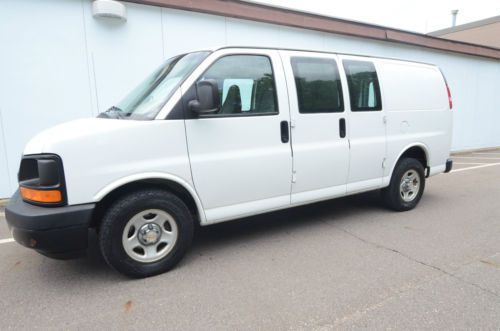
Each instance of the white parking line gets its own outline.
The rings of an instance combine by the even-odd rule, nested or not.
[[[463,171],[476,169],[480,168],[489,167],[493,166],[500,165],[500,163],[489,163],[491,164],[486,164],[470,167],[464,168],[453,170],[452,169],[451,173],[459,172]]]
[[[489,164],[491,163],[487,163],[471,162],[455,162],[452,164],[457,165],[457,164],[460,165],[472,165],[476,164],[477,165],[485,164]]]
[[[4,244],[9,243],[16,241],[12,238],[8,238],[6,239],[0,239],[0,244]]]
[[[2,212],[0,212],[0,217],[5,217],[5,214]]]
[[[480,153],[482,152],[475,152],[477,153],[473,153],[471,154],[478,155],[500,155],[500,152],[492,152],[490,153],[486,152]]]
[[[453,159],[481,159],[496,160],[500,160],[500,158],[488,157],[482,157],[466,156],[454,156]]]

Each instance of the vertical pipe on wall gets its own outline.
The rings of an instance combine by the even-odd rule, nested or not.
[[[452,27],[455,27],[456,25],[457,17],[459,10],[453,10],[451,11],[452,19]]]
[[[95,88],[95,84],[92,83],[96,81],[95,80],[93,67],[93,63],[91,63],[88,38],[87,33],[87,29],[85,15],[85,7],[84,0],[81,0],[83,32],[84,38],[85,55],[87,67],[88,81],[88,85],[89,99],[90,97],[92,107],[91,111],[93,116],[95,116],[99,113],[98,104],[96,99],[94,103],[94,95],[96,95]]]
[[[13,191],[13,187],[11,181],[8,161],[7,156],[7,152],[6,139],[4,131],[3,121],[2,114],[2,110],[0,107],[0,133],[1,143],[0,150],[3,150],[4,152],[0,154],[0,168],[5,170],[0,172],[0,198],[4,198],[10,196],[11,192]],[[5,188],[3,182],[5,182]]]

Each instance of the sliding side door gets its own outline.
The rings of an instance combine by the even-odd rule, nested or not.
[[[297,204],[321,200],[345,195],[348,172],[349,150],[346,127],[347,120],[345,115],[343,89],[338,68],[337,55],[304,52],[280,51],[283,61],[289,89],[289,100],[292,125],[293,173],[292,196],[292,204]]]

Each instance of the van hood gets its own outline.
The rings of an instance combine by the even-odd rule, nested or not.
[[[91,118],[67,122],[44,131],[34,137],[25,148],[24,154],[57,154],[62,160],[68,199],[68,204],[80,204],[98,201],[104,193],[128,182],[133,178],[146,178],[150,176],[170,176],[192,185],[185,133],[184,121],[172,120],[152,120],[148,121],[98,118]]]
[[[62,144],[66,145],[73,144],[75,148],[78,148],[78,142],[83,140],[96,138],[95,143],[99,143],[100,138],[113,133],[113,131],[122,130],[134,126],[143,124],[147,121],[120,120],[99,118],[89,118],[70,121],[55,126],[43,131],[36,135],[29,141],[24,150],[24,155],[46,153],[57,153],[58,147]]]

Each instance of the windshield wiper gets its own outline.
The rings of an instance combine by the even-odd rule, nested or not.
[[[106,112],[117,111],[122,112],[124,111],[120,108],[116,106],[114,106],[110,107],[107,111],[106,109]]]
[[[114,106],[112,106],[104,112],[101,113],[96,117],[101,118],[108,118],[121,119],[125,118],[128,114],[124,113],[123,110],[118,107]]]

